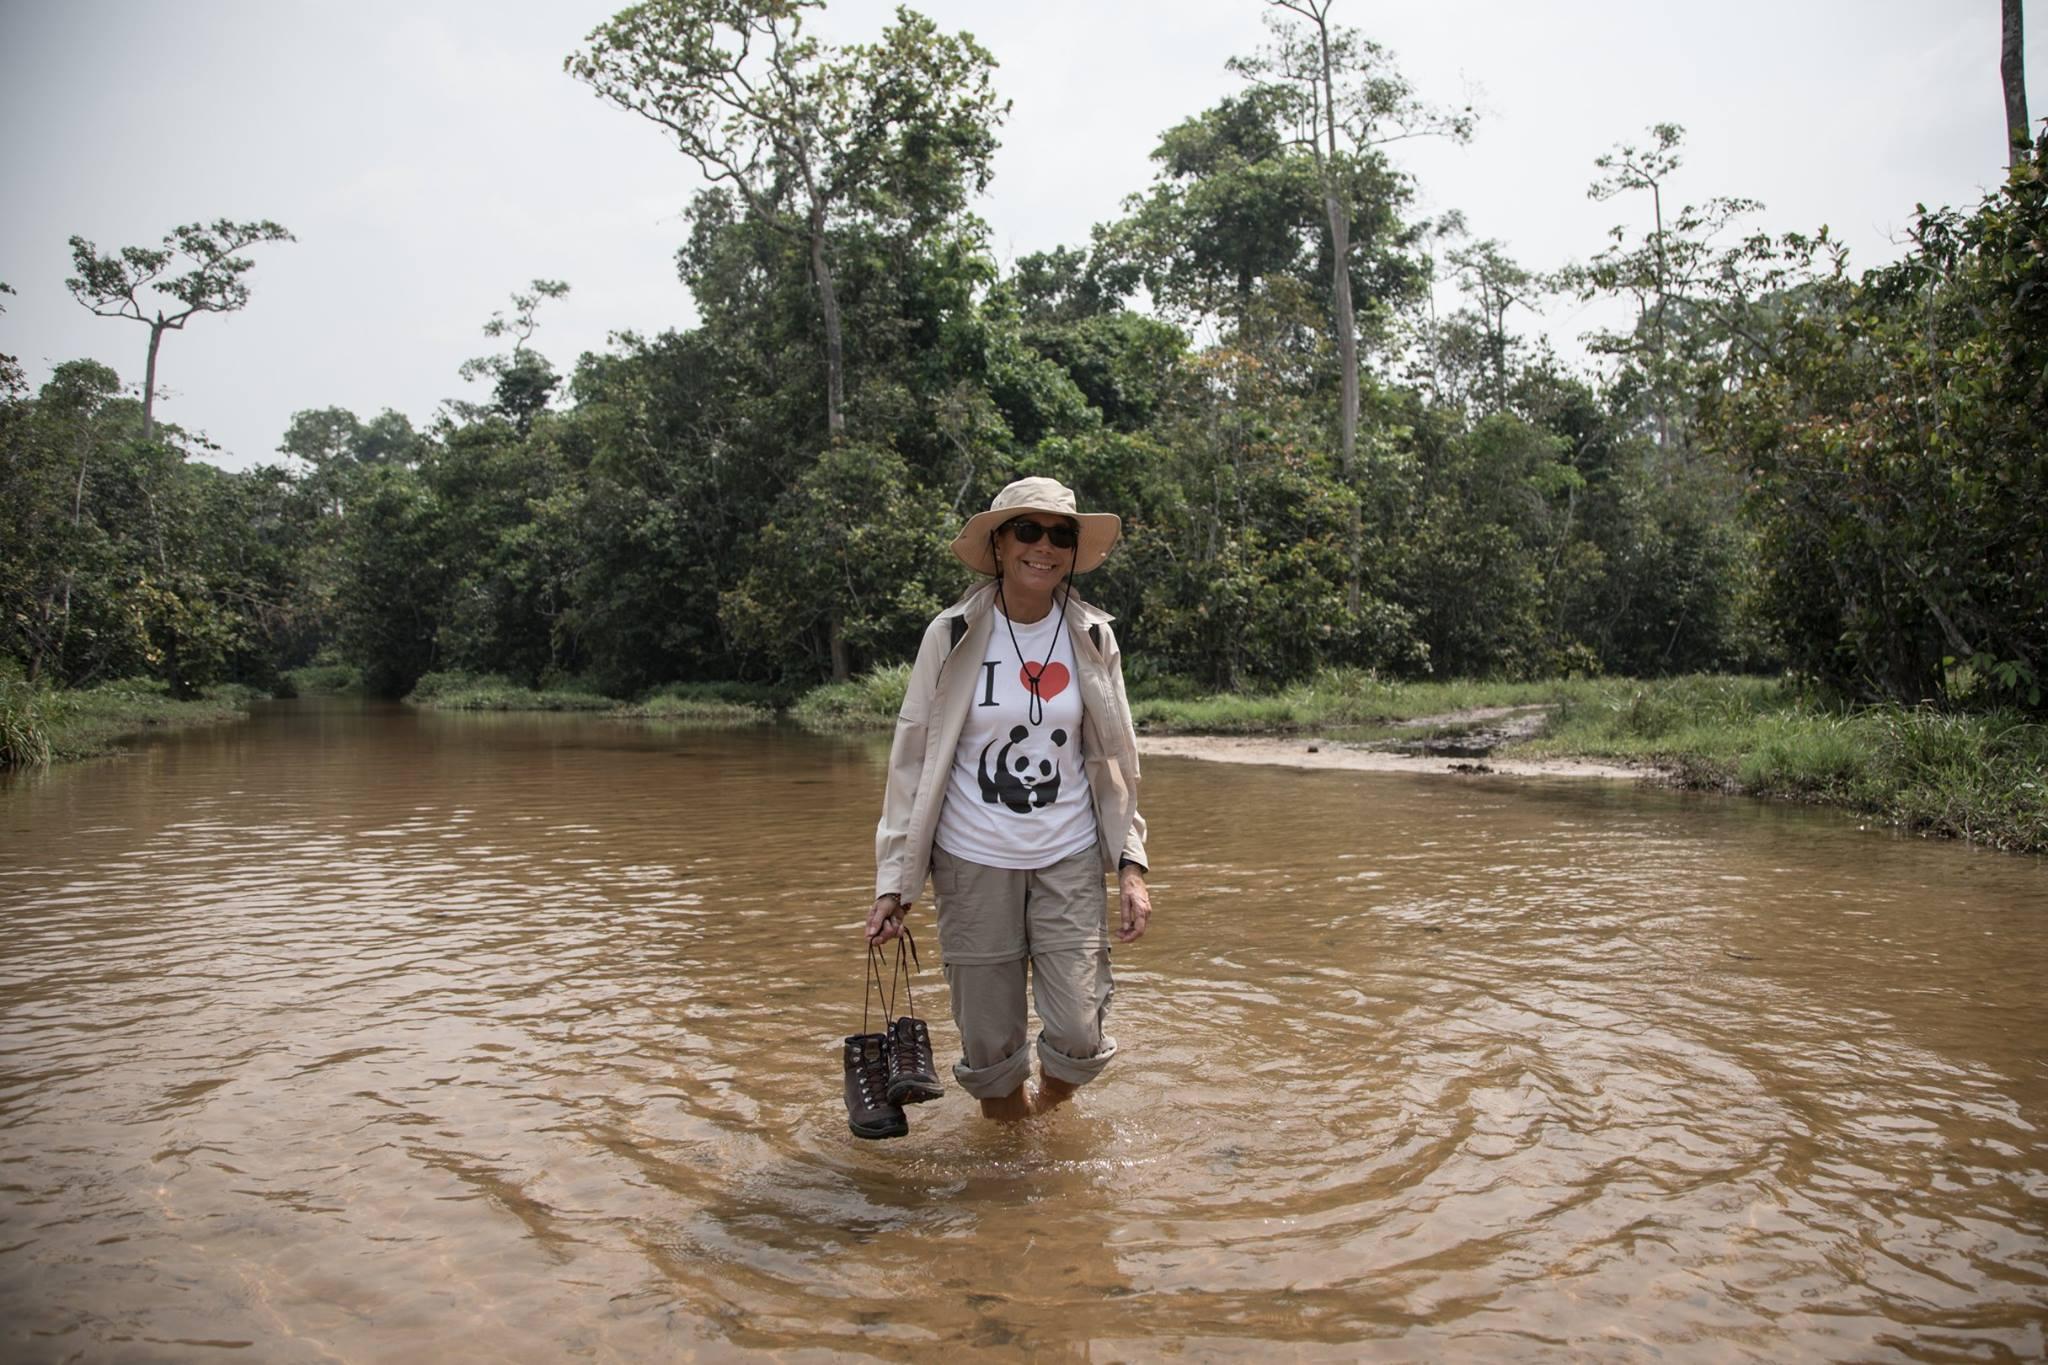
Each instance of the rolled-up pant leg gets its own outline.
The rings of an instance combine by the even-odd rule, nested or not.
[[[1116,1054],[1117,1043],[1103,1032],[1112,992],[1102,867],[1094,847],[1032,875],[1025,911],[1026,933],[1030,948],[1032,992],[1042,1026],[1036,1048],[1042,1069],[1048,1075],[1077,1086],[1093,1081]]]
[[[953,1018],[961,1039],[962,1055],[952,1072],[966,1093],[981,1100],[1014,1094],[1030,1074],[1026,985],[1028,949],[1024,925],[1028,872],[982,866],[934,848],[932,868],[940,941]]]

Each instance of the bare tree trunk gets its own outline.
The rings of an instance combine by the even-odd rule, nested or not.
[[[1348,268],[1348,213],[1334,190],[1326,191],[1326,207],[1331,229],[1333,253],[1333,317],[1341,374],[1341,427],[1340,431],[1341,471],[1347,480],[1351,475],[1355,456],[1359,398],[1359,384],[1355,314]]]
[[[1340,472],[1347,487],[1352,485],[1359,407],[1359,381],[1355,313],[1349,274],[1349,207],[1338,190],[1338,145],[1334,106],[1334,74],[1326,11],[1315,15],[1323,67],[1321,96],[1328,150],[1322,164],[1326,212],[1331,230],[1334,319],[1340,367]],[[1350,529],[1351,562],[1347,594],[1348,609],[1354,613],[1360,608],[1360,595],[1362,523],[1358,501],[1354,495]]]
[[[1349,273],[1348,213],[1333,190],[1326,192],[1326,207],[1330,220],[1335,261],[1333,269],[1334,317],[1340,368],[1340,474],[1347,487],[1352,487],[1360,400],[1356,326]],[[1360,504],[1354,496],[1350,518],[1351,563],[1347,593],[1347,606],[1354,614],[1360,607],[1360,563],[1362,532]]]
[[[836,613],[828,621],[831,682],[842,683],[850,681],[850,666],[841,623]]]
[[[810,226],[811,262],[815,282],[819,292],[821,313],[825,332],[828,434],[835,441],[844,435],[844,413],[843,349],[840,313],[836,293],[836,283],[825,248],[825,233],[822,209],[813,211]]]
[[[1655,340],[1657,371],[1653,383],[1659,449],[1668,453],[1672,442],[1669,404],[1666,330],[1667,288],[1666,242],[1661,205],[1661,182],[1651,184],[1656,237],[1657,289]],[[1669,478],[1668,468],[1664,477]]]
[[[2016,166],[2030,155],[2032,143],[2031,122],[2028,115],[2023,62],[2023,0],[2002,0],[2002,37],[2001,72],[2006,114],[2009,168]]]
[[[142,440],[149,441],[153,434],[153,406],[156,390],[155,378],[160,344],[164,329],[159,314],[159,323],[152,325],[148,350],[143,398],[144,402]]]

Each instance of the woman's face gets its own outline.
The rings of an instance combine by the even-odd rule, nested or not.
[[[1078,551],[1078,546],[1062,549],[1054,546],[1050,537],[1042,534],[1030,544],[1020,540],[1011,526],[1017,521],[1030,521],[1046,528],[1073,529],[1069,519],[1050,514],[1026,513],[1006,524],[998,537],[997,550],[1005,584],[1021,591],[1050,594],[1071,569]]]

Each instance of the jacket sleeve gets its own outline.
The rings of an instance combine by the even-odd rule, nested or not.
[[[1118,722],[1123,728],[1132,778],[1132,817],[1119,860],[1129,860],[1149,872],[1150,866],[1145,847],[1147,824],[1138,804],[1141,772],[1135,732],[1121,664],[1121,653],[1113,631],[1105,627],[1106,663],[1118,711]]]
[[[876,898],[893,892],[908,904],[921,892],[926,870],[907,868],[909,833],[925,763],[928,733],[940,667],[951,644],[945,619],[933,621],[925,632],[896,724],[889,761],[883,808],[876,830]]]

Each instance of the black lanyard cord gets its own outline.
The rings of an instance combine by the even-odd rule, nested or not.
[[[1071,571],[1061,584],[1059,621],[1045,660],[1034,670],[1029,667],[1029,661],[1019,643],[1003,595],[1001,578],[996,579],[998,602],[1015,652],[1022,666],[1029,695],[1027,710],[1028,723],[1034,727],[1044,724],[1044,700],[1040,693],[1040,685],[1044,670],[1052,661],[1064,632],[1064,619],[1071,590]]]

